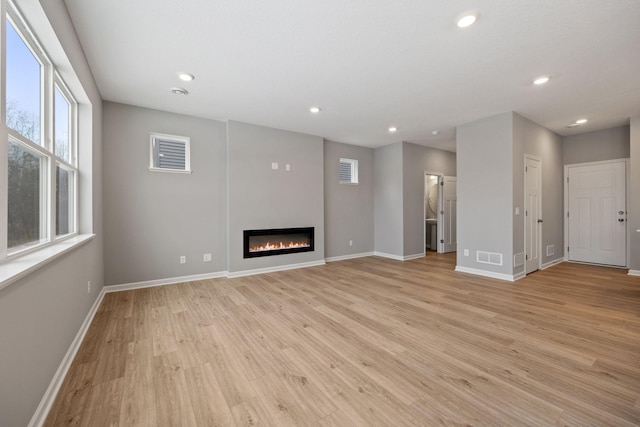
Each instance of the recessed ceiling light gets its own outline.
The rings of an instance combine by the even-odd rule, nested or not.
[[[540,76],[534,80],[534,84],[539,85],[541,85],[547,83],[550,79],[550,77],[548,76]]]
[[[316,114],[320,112],[321,110],[321,108],[316,106],[313,106],[309,108],[309,111],[314,114]]]
[[[461,28],[464,28],[469,26],[476,22],[477,18],[477,16],[473,14],[469,14],[464,16],[457,21],[457,26]]]
[[[392,126],[388,128],[388,131],[393,133],[394,132],[398,131],[397,130],[397,128],[393,126]]]
[[[436,130],[433,130],[432,133],[432,135],[436,135],[440,134],[440,131]]]
[[[568,128],[573,128],[579,126],[579,124],[575,123],[573,123],[566,126]]]
[[[576,124],[583,124],[587,122],[588,120],[583,118],[583,119],[576,120]]]
[[[186,89],[178,87],[174,87],[169,90],[174,94],[181,95],[187,95],[188,93],[188,91]]]
[[[179,79],[186,82],[191,81],[195,79],[195,76],[191,74],[187,73],[179,72],[178,75]]]

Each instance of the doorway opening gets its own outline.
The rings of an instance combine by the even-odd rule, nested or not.
[[[424,232],[424,244],[426,256],[430,252],[447,253],[456,251],[456,219],[457,215],[456,208],[456,177],[445,176],[441,174],[426,171],[424,175],[424,219],[425,223]]]

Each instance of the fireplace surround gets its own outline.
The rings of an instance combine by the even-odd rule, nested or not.
[[[314,251],[314,227],[300,227],[296,228],[265,229],[253,230],[243,230],[243,246],[244,258],[249,258]]]

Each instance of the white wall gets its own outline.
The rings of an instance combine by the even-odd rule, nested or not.
[[[403,144],[399,142],[374,149],[374,218],[375,240],[375,251],[396,257],[404,256],[403,239],[403,171],[402,167],[403,155]]]
[[[349,256],[356,254],[369,253],[374,251],[374,149],[363,147],[324,140],[324,179],[325,245],[325,258]],[[357,185],[339,183],[338,175],[340,157],[358,160],[358,173],[359,181]],[[350,239],[354,245],[349,245]]]
[[[630,119],[630,199],[628,205],[628,217],[630,232],[630,269],[640,273],[640,175],[640,116],[635,116]]]
[[[80,229],[82,233],[95,233],[96,237],[86,244],[64,255],[0,291],[0,425],[4,427],[23,426],[28,424],[69,347],[101,289],[103,284],[102,224],[101,131],[101,100],[87,63],[66,10],[63,0],[52,0],[41,3],[35,0],[21,0],[19,5],[29,21],[42,30],[41,41],[55,63],[62,67],[63,78],[73,71],[77,74],[85,103],[81,108],[80,195]],[[92,292],[87,294],[87,283],[92,281]]]
[[[457,244],[457,266],[511,276],[513,272],[513,224],[514,220],[513,201],[513,112],[508,112],[463,125],[457,127]],[[503,254],[503,266],[476,263],[476,251],[485,251]],[[464,256],[463,249],[469,249],[469,256]]]
[[[629,126],[621,126],[613,128],[563,137],[562,150],[563,164],[567,165],[571,164],[628,158],[630,153],[629,143],[630,131]]]
[[[228,157],[228,272],[236,272],[324,260],[324,193],[323,138],[309,135],[237,122],[229,121],[227,137]],[[314,251],[248,259],[243,259],[243,230],[256,229],[289,228],[287,227],[315,227]],[[272,162],[278,163],[278,170],[272,170]],[[292,170],[286,171],[285,164],[290,164]]]
[[[107,285],[123,284],[226,271],[226,123],[109,102],[104,102],[104,202],[105,228],[108,232],[105,237],[105,281]],[[149,171],[149,145],[151,132],[190,137],[191,174],[183,174]],[[204,253],[212,254],[212,262],[203,262]],[[179,256],[187,256],[187,264],[179,264]]]

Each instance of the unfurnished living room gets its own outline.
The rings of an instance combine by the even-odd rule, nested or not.
[[[0,427],[39,426],[640,426],[640,14],[638,0],[322,1],[0,0],[0,130]]]

